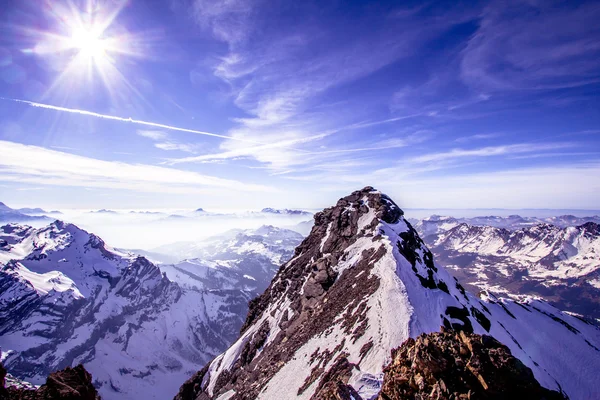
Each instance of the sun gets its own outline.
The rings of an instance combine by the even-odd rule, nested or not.
[[[131,32],[126,25],[127,19],[120,16],[122,9],[128,5],[128,0],[114,0],[102,2],[94,0],[45,1],[43,11],[49,22],[48,28],[42,30],[30,27],[23,28],[31,37],[34,46],[23,49],[23,53],[30,53],[47,62],[48,69],[56,73],[55,78],[43,94],[43,98],[57,98],[64,99],[79,95],[83,90],[88,91],[103,87],[111,102],[130,101],[134,96],[144,101],[143,97],[132,83],[138,61],[148,57],[148,52],[156,36],[142,32]]]
[[[68,44],[82,55],[86,57],[96,59],[104,57],[107,57],[108,46],[107,45],[107,41],[101,37],[102,32],[98,33],[93,29],[87,29],[82,27],[78,27],[73,30]]]

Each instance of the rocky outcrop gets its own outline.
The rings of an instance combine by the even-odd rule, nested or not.
[[[6,371],[0,363],[0,398],[8,400],[56,400],[60,399],[69,400],[99,400],[100,398],[96,389],[92,383],[92,376],[81,364],[73,368],[68,367],[63,370],[55,372],[49,375],[45,384],[34,390],[30,390],[12,387],[5,388],[5,381]]]
[[[534,377],[532,371],[512,355],[509,349],[490,336],[451,331],[443,331],[438,333],[423,334],[415,339],[409,339],[400,347],[392,352],[393,361],[384,369],[383,387],[377,399],[381,400],[422,399],[475,399],[495,400],[515,398],[556,400],[565,398],[561,393],[542,388]]]

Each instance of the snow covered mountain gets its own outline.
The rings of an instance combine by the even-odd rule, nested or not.
[[[303,210],[283,209],[276,209],[268,207],[269,208],[264,208],[260,211],[263,213],[276,214],[281,215],[302,216],[309,216],[313,214],[311,213]]]
[[[220,235],[215,236],[200,242],[183,242],[162,246],[154,251],[161,252],[168,252],[184,260],[175,264],[166,264],[160,265],[161,270],[166,273],[169,279],[185,287],[211,289],[244,290],[252,299],[264,291],[277,271],[280,265],[290,259],[296,247],[302,241],[303,236],[296,232],[267,225],[257,229],[243,230],[232,230]],[[245,310],[240,316],[245,317]]]
[[[458,218],[446,216],[433,215],[415,222],[415,228],[421,237],[428,243],[433,240],[429,236],[434,236],[451,229],[463,223],[475,226],[488,226],[513,230],[521,229],[534,226],[540,224],[550,224],[561,228],[577,226],[590,222],[600,224],[600,216],[578,217],[571,215],[566,215],[542,218],[532,217],[524,217],[517,215],[511,215],[506,217],[494,216],[484,216],[468,218]]]
[[[70,224],[57,221],[39,229],[13,224],[0,227],[0,346],[5,366],[12,374],[35,384],[41,384],[50,372],[80,363],[93,375],[95,385],[105,400],[141,398],[148,399],[163,399],[172,397],[182,381],[229,345],[235,338],[249,297],[240,292],[184,288],[169,280],[158,268],[143,257],[131,257],[108,246],[98,237]]]
[[[563,228],[548,224],[540,224],[530,227],[511,231],[506,229],[487,226],[474,226],[462,223],[450,229],[428,237],[431,250],[439,261],[447,267],[463,284],[475,290],[486,289],[510,295],[533,294],[543,297],[558,308],[596,318],[600,318],[600,225],[591,222],[579,226]]]
[[[335,398],[373,399],[379,393],[383,378],[383,366],[391,362],[391,351],[409,338],[423,333],[439,331],[440,327],[490,335],[510,348],[512,354],[530,368],[542,386],[565,392],[572,400],[594,398],[600,391],[600,383],[596,378],[600,362],[600,330],[587,322],[561,312],[545,302],[525,297],[519,302],[486,294],[477,297],[466,291],[445,269],[434,262],[432,255],[397,205],[385,195],[368,187],[339,200],[337,205],[315,215],[315,224],[311,233],[296,250],[292,259],[282,266],[266,291],[252,302],[239,339],[225,352],[214,359],[182,386],[176,399],[322,399],[331,386],[341,389]],[[340,397],[343,390],[353,396]]]

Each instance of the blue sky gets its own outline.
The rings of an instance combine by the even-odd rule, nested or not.
[[[356,188],[371,184],[393,196],[401,206],[409,208],[600,208],[600,4],[596,2],[523,1],[469,2],[211,1],[202,0],[41,2],[32,0],[4,1],[0,20],[0,200],[15,206],[110,208],[202,207],[208,208],[323,207]]]

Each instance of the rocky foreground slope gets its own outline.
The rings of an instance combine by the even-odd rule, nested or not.
[[[338,383],[357,399],[371,399],[380,395],[384,374],[383,367],[392,361],[391,350],[419,334],[439,331],[440,326],[458,331],[490,335],[508,347],[514,356],[530,369],[543,387],[564,393],[572,399],[592,398],[600,392],[600,383],[596,378],[600,362],[600,331],[593,325],[563,313],[544,302],[529,297],[520,302],[484,295],[477,297],[468,292],[443,268],[435,263],[432,255],[411,225],[404,219],[402,210],[387,196],[368,187],[339,200],[337,205],[315,215],[315,224],[310,234],[296,250],[293,258],[282,266],[266,291],[252,302],[239,339],[225,352],[209,363],[182,386],[176,399],[326,399],[330,382]]]

